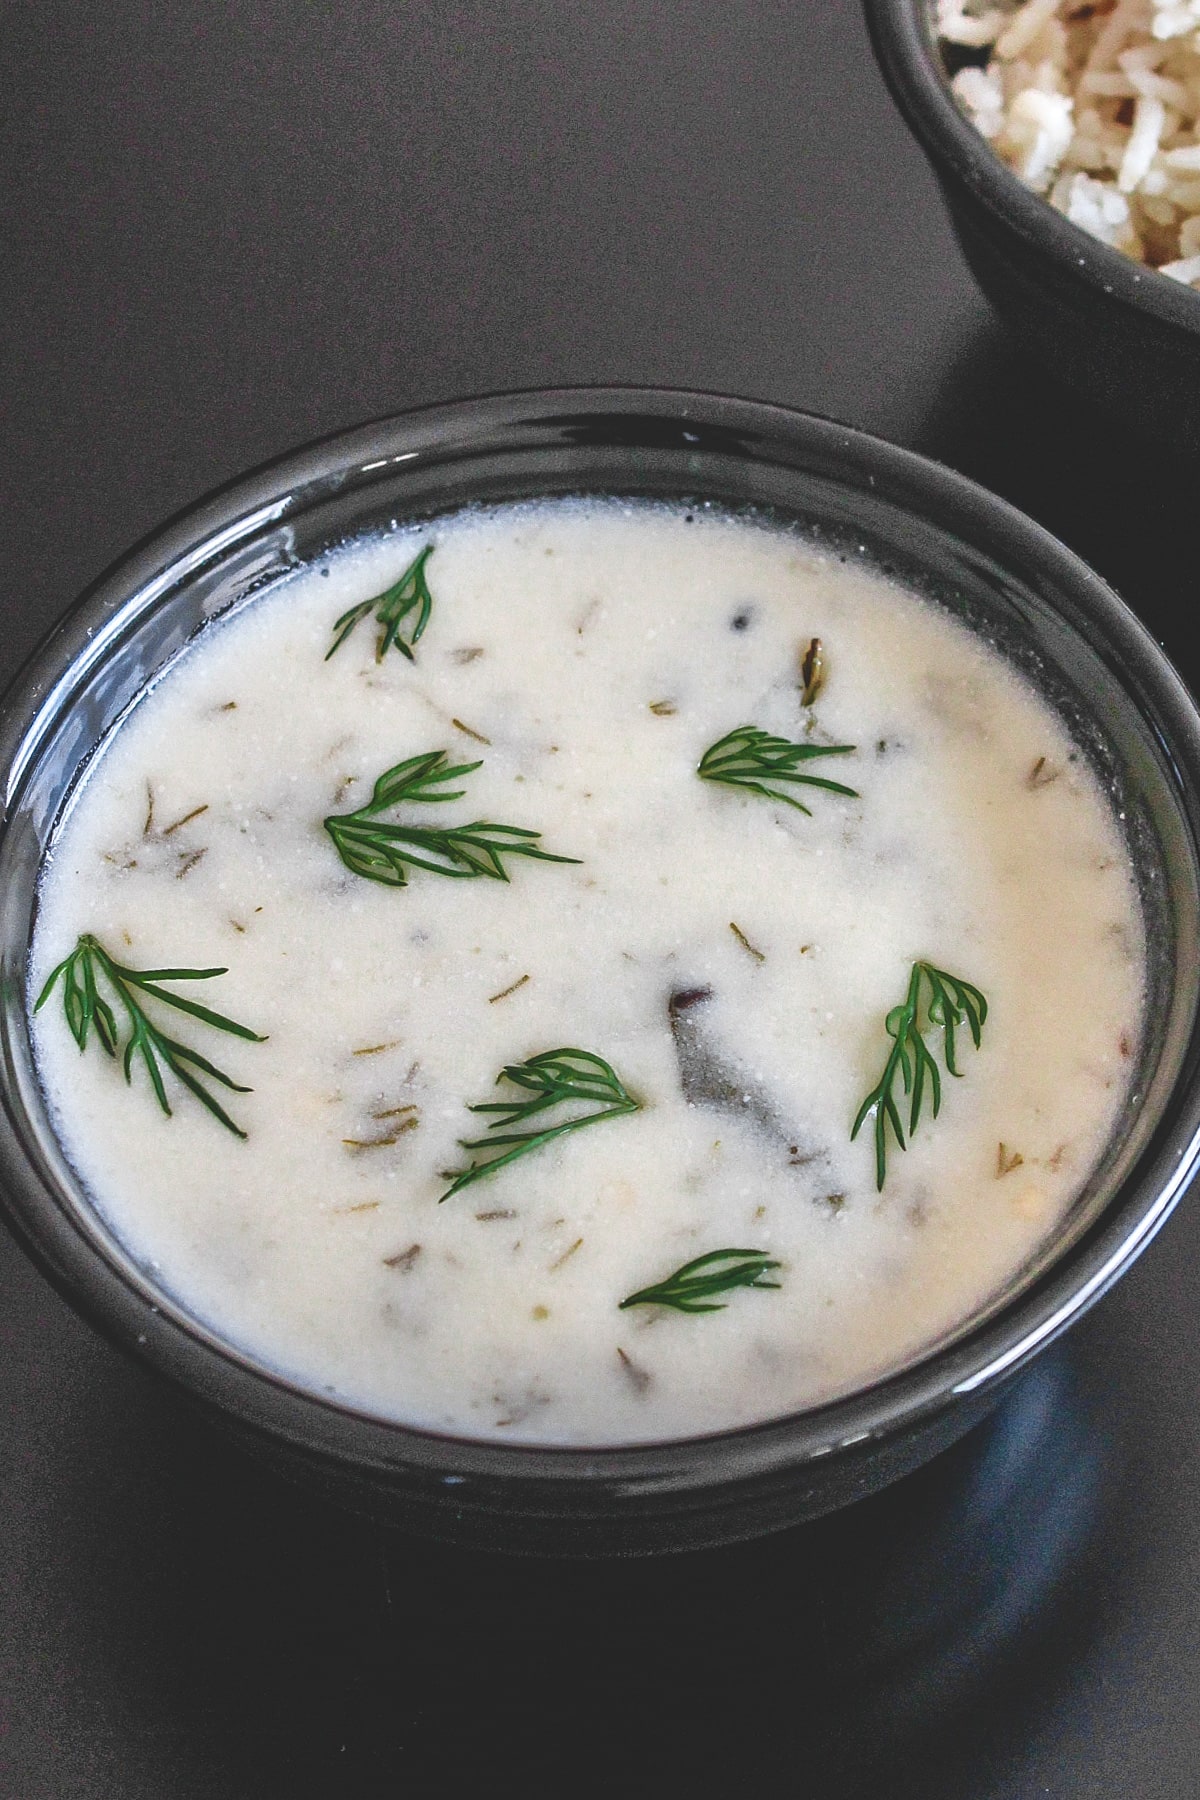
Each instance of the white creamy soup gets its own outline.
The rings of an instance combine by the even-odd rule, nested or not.
[[[65,1150],[108,1225],[189,1313],[256,1361],[339,1403],[436,1431],[525,1442],[602,1445],[711,1432],[830,1400],[908,1362],[992,1297],[1061,1221],[1123,1107],[1142,1020],[1141,916],[1116,817],[1055,714],[992,648],[929,602],[781,527],[647,503],[551,501],[465,513],[348,547],[207,627],[133,708],[80,783],[44,868],[30,998],[80,943],[34,1020],[38,1065]],[[223,1122],[151,1047],[171,1114],[163,1113],[137,1043],[128,1087],[103,1037],[130,1038],[129,996],[154,1026],[250,1091],[231,1091],[199,1064],[181,1065],[224,1110]],[[888,1014],[925,1081],[916,1129],[893,1053]],[[256,1043],[164,1003],[166,993],[203,1005],[263,1036]],[[101,1000],[80,1053],[63,1003],[90,1006],[89,973]],[[201,981],[168,974],[139,989],[125,971],[225,970]],[[945,1014],[959,1017],[948,1074]],[[494,875],[463,876],[490,851]]]

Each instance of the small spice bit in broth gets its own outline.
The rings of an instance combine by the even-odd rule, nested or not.
[[[549,1266],[549,1271],[554,1272],[561,1268],[582,1246],[584,1242],[583,1237],[579,1237],[554,1261]]]
[[[807,708],[813,704],[826,680],[827,666],[820,638],[813,637],[802,656],[800,667],[802,687],[801,704]]]
[[[466,736],[486,746],[490,746],[492,740],[472,728],[456,717],[450,719],[451,725]]]
[[[510,996],[530,981],[531,977],[526,973],[508,987],[489,997],[488,1004],[493,1004]]]
[[[510,1220],[518,1216],[515,1210],[509,1209],[495,1209],[478,1213],[474,1215],[477,1221],[484,1222],[492,1222]],[[446,1178],[446,1172],[442,1172],[442,1178]]]
[[[182,880],[201,862],[208,852],[206,847],[201,847],[189,853],[181,853],[181,860],[175,876],[176,880]]]
[[[743,948],[760,964],[766,961],[765,953],[755,947],[747,938],[743,932],[735,922],[730,921],[729,928]]]
[[[405,1250],[382,1259],[384,1266],[397,1270],[402,1273],[407,1273],[411,1272],[422,1251],[422,1245],[416,1241]]]
[[[155,806],[153,785],[147,780],[147,809],[143,829],[143,836],[149,838],[154,828],[154,810]]]
[[[1118,1040],[1118,1050],[1120,1057],[1127,1060],[1132,1057],[1133,1049],[1132,1043],[1127,1033],[1122,1032]]]
[[[381,1203],[375,1200],[332,1209],[334,1213],[342,1216],[370,1212],[379,1209]]]
[[[188,824],[193,820],[209,810],[209,803],[201,803],[169,825],[162,828],[161,835],[165,839]]]
[[[235,700],[231,700],[220,706],[217,710],[224,712],[228,712],[237,709],[238,704]]]
[[[498,1389],[492,1395],[492,1404],[504,1410],[505,1415],[496,1421],[497,1426],[506,1427],[523,1423],[530,1415],[551,1403],[552,1395],[536,1382],[530,1384],[521,1395],[506,1394]]]
[[[543,1321],[550,1316],[550,1309],[544,1305],[538,1304],[531,1309],[531,1317],[538,1322]]]
[[[616,1352],[622,1370],[636,1392],[642,1395],[651,1385],[653,1379],[649,1372],[628,1355],[622,1347],[618,1346]]]
[[[378,1121],[401,1117],[406,1114],[419,1114],[419,1107],[414,1103],[409,1103],[401,1106],[375,1111],[371,1115],[372,1119]],[[410,1123],[415,1126],[418,1120],[414,1119]]]
[[[998,1179],[1007,1175],[1024,1164],[1025,1158],[1018,1152],[1008,1150],[1005,1144],[1001,1141],[998,1145],[996,1168],[996,1175]]]
[[[460,665],[466,665],[484,656],[485,652],[483,647],[477,646],[464,646],[451,651],[451,660]]]
[[[403,1134],[418,1128],[419,1120],[415,1117],[408,1117],[397,1124],[391,1133],[372,1139],[363,1140],[347,1137],[342,1138],[343,1145],[354,1152],[378,1149],[393,1146]]]
[[[1136,960],[1139,950],[1133,933],[1127,925],[1118,921],[1106,926],[1106,934],[1118,947],[1123,955],[1130,960]]]
[[[232,928],[240,934],[245,934],[247,929],[245,925],[242,924],[231,916],[228,921]]]
[[[354,1056],[369,1056],[379,1054],[400,1047],[402,1040],[393,1040],[388,1042],[357,1048],[350,1053]]]
[[[661,717],[674,716],[677,712],[676,703],[668,699],[649,703],[649,709],[651,713]]]
[[[1059,779],[1062,771],[1051,763],[1042,755],[1036,759],[1026,778],[1026,785],[1033,791],[1046,787]]]

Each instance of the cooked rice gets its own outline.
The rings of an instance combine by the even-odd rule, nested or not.
[[[1200,0],[937,0],[938,30],[944,43],[987,56],[983,65],[962,66],[951,82],[957,98],[977,128],[1022,180],[1089,234],[1186,285],[1200,289]]]

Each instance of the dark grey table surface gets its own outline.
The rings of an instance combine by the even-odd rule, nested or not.
[[[600,380],[694,386],[764,397],[834,414],[941,457],[1011,497],[1087,556],[1148,620],[1194,682],[1200,670],[1183,631],[1196,588],[1196,474],[1164,448],[1139,447],[1032,371],[991,320],[953,244],[931,180],[877,79],[854,0],[552,4],[547,0],[226,0],[43,0],[0,7],[0,446],[0,680],[7,678],[81,587],[163,517],[255,462],[367,416],[482,390]],[[514,1563],[396,1540],[294,1492],[179,1414],[163,1390],[89,1333],[0,1234],[0,1794],[19,1800],[191,1800],[452,1793],[503,1785],[559,1795],[613,1788],[970,1800],[1194,1795],[1200,1788],[1198,1203],[1189,1201],[1127,1279],[979,1434],[900,1487],[816,1526],[730,1552],[607,1567]]]

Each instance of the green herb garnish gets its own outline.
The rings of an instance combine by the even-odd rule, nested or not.
[[[580,859],[551,854],[537,847],[540,832],[479,820],[464,825],[441,828],[382,821],[378,815],[401,804],[440,803],[460,799],[466,790],[443,791],[444,785],[481,767],[480,762],[443,768],[447,753],[439,750],[410,758],[387,770],[376,782],[370,801],[353,813],[326,817],[323,823],[346,866],[357,875],[393,886],[407,886],[409,868],[422,868],[442,875],[463,878],[489,877],[506,882],[509,878],[502,859],[506,856],[523,856],[559,863],[576,864]]]
[[[394,584],[381,593],[348,609],[334,624],[334,640],[324,660],[330,659],[362,620],[373,611],[380,627],[375,660],[382,662],[389,648],[395,647],[410,661],[414,660],[413,652],[428,623],[432,607],[432,598],[424,570],[435,546],[429,545],[420,551]],[[401,633],[401,626],[415,610],[416,615],[406,639]]]
[[[802,772],[799,766],[817,758],[852,753],[857,746],[794,743],[751,726],[741,726],[713,745],[702,756],[696,772],[703,779],[737,787],[786,803],[811,816],[810,809],[782,784],[804,785],[821,788],[848,797],[858,797],[857,791],[840,783]]]
[[[638,1111],[642,1103],[630,1093],[610,1065],[597,1055],[577,1048],[561,1048],[536,1055],[523,1064],[506,1066],[497,1078],[497,1084],[505,1080],[533,1095],[528,1099],[471,1105],[470,1112],[497,1115],[489,1124],[488,1135],[475,1140],[459,1140],[462,1148],[480,1154],[466,1169],[451,1172],[452,1184],[439,1199],[443,1200],[526,1154],[566,1134],[598,1121]],[[572,1106],[579,1102],[595,1108],[531,1130],[515,1132],[507,1128],[526,1122],[560,1105]]]
[[[620,1302],[620,1310],[643,1304],[657,1304],[687,1313],[705,1313],[724,1309],[724,1302],[713,1301],[708,1297],[742,1287],[779,1289],[782,1284],[764,1279],[765,1274],[782,1266],[764,1252],[744,1249],[723,1249],[710,1252],[684,1265],[659,1284],[638,1291]]]
[[[141,1057],[163,1113],[171,1115],[160,1062],[230,1131],[243,1140],[246,1136],[197,1076],[197,1071],[238,1094],[250,1092],[190,1047],[166,1035],[144,1012],[141,995],[171,1007],[219,1030],[256,1043],[266,1038],[221,1014],[159,986],[160,982],[207,980],[227,973],[226,968],[134,970],[116,962],[93,936],[84,933],[73,951],[50,973],[33,1010],[40,1011],[61,978],[66,1021],[81,1051],[86,1050],[92,1025],[103,1048],[115,1060],[120,1054],[127,1083],[131,1083],[134,1055]],[[103,978],[128,1019],[129,1036],[121,1053],[121,1028],[112,1004],[100,992],[98,978]]]
[[[936,1118],[941,1105],[941,1079],[937,1063],[925,1042],[922,1029],[943,1027],[943,1054],[949,1074],[960,1076],[955,1059],[955,1028],[965,1022],[977,1050],[988,1009],[986,998],[976,987],[923,961],[913,965],[905,1001],[887,1014],[885,1029],[894,1042],[879,1083],[867,1096],[859,1110],[850,1137],[855,1138],[868,1115],[874,1110],[877,1190],[883,1189],[886,1171],[886,1135],[889,1122],[901,1150],[908,1147],[894,1091],[898,1073],[902,1079],[904,1094],[909,1097],[908,1131],[910,1138],[919,1123],[927,1078],[931,1093],[933,1114]],[[922,986],[927,989],[924,1028],[920,1019]]]

